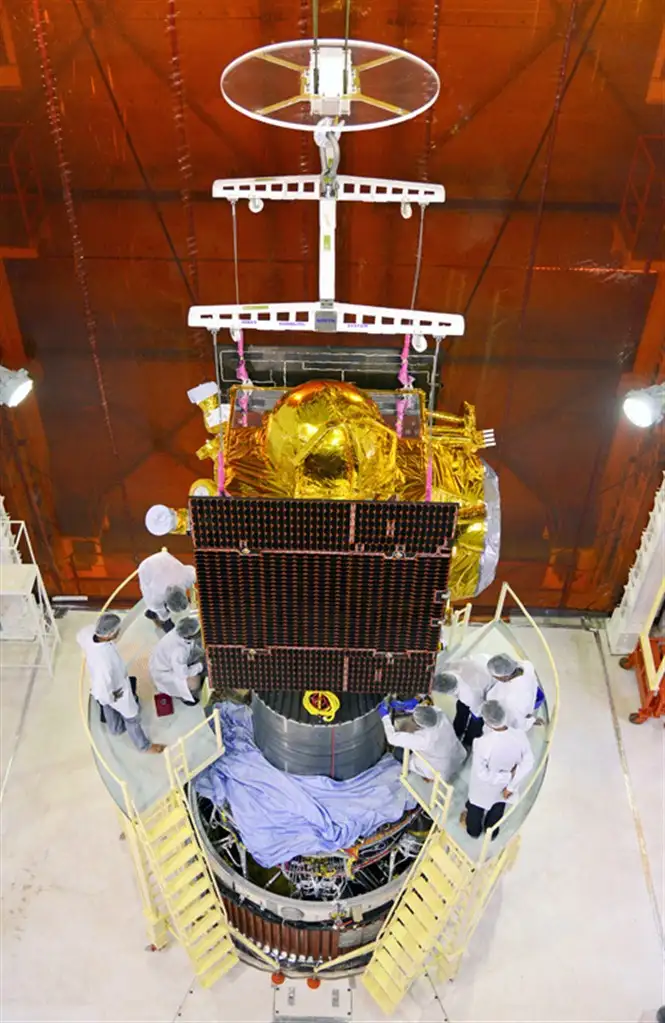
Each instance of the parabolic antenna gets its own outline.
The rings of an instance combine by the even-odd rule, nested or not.
[[[221,77],[221,91],[228,103],[238,111],[259,121],[297,130],[315,131],[322,118],[331,118],[336,128],[345,132],[366,130],[392,125],[414,118],[429,108],[437,98],[440,86],[438,75],[424,60],[397,48],[375,43],[337,39],[295,41],[270,45],[246,53],[227,66]]]

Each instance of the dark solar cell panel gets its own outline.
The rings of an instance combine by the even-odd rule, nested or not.
[[[389,657],[369,651],[352,652],[290,648],[251,652],[245,648],[208,646],[207,650],[210,676],[217,685],[229,688],[250,688],[260,692],[278,689],[290,690],[325,689],[335,692],[384,694],[389,693],[408,694],[429,691],[437,652],[419,652]]]
[[[199,598],[203,614],[206,643],[221,645],[241,645],[256,648],[277,646],[363,648],[396,651],[435,648],[450,564],[447,556],[393,560],[375,554],[359,555],[267,552],[244,556],[234,551],[203,551],[196,554]]]
[[[321,688],[359,693],[410,692],[428,687],[438,643],[456,514],[454,504],[297,501],[248,499],[194,498],[190,504],[203,628],[213,684],[263,690]]]
[[[457,506],[453,503],[312,501],[242,498],[195,497],[190,499],[190,520],[195,549],[230,549],[260,551],[265,549],[355,552],[374,551],[389,554],[434,554],[449,548],[455,527]]]

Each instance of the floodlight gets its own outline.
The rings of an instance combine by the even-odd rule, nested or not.
[[[629,391],[626,395],[623,402],[623,410],[628,419],[635,425],[641,428],[647,428],[661,421],[665,416],[665,383],[654,385],[650,387]]]
[[[25,369],[14,370],[10,370],[0,366],[0,405],[6,405],[9,407],[15,407],[29,394],[33,387],[33,381]]]

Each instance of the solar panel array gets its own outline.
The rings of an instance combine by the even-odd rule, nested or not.
[[[457,509],[455,504],[277,500],[192,497],[189,518],[195,551],[199,597],[211,682],[216,687],[252,688],[258,691],[320,689],[361,693],[412,693],[429,687],[438,644]]]

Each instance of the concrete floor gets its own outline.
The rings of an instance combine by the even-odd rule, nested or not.
[[[514,870],[504,877],[478,928],[455,983],[437,987],[426,977],[417,985],[395,1019],[430,1021],[637,1023],[663,1004],[664,810],[665,747],[662,721],[632,727],[626,719],[637,703],[635,679],[609,658],[606,680],[597,637],[580,629],[546,629],[561,674],[561,714],[549,770],[538,802],[522,829],[522,847]],[[75,612],[60,622],[64,640],[55,681],[18,671],[2,673],[0,691],[0,759],[3,775],[1,875],[3,898],[1,961],[2,1021],[17,1021],[212,1021],[269,1023],[273,1018],[273,996],[268,975],[240,966],[209,992],[195,987],[186,955],[177,946],[157,954],[145,951],[146,939],[131,866],[114,807],[98,777],[78,715],[79,654],[73,637],[87,617]],[[353,1021],[384,1019],[359,984],[353,990]]]

